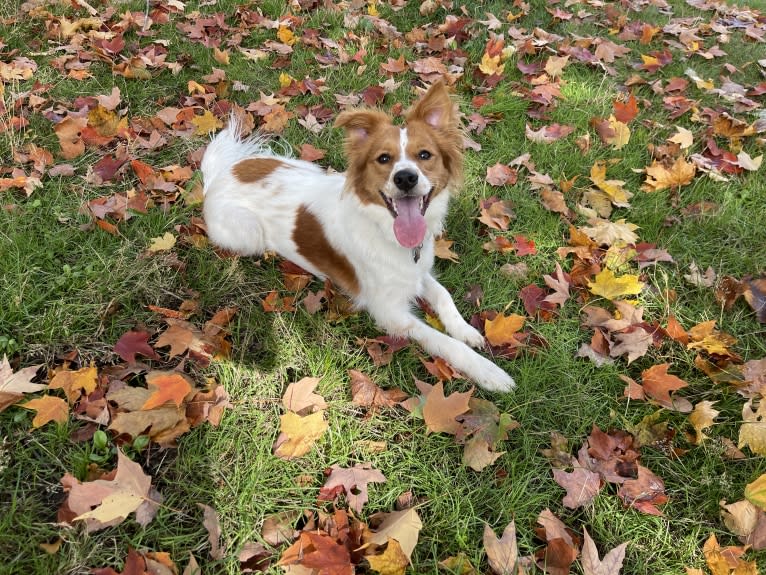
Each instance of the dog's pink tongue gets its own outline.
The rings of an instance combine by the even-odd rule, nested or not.
[[[427,228],[426,220],[420,211],[420,197],[404,197],[393,201],[397,212],[393,227],[397,241],[404,247],[409,248],[413,248],[422,244]]]

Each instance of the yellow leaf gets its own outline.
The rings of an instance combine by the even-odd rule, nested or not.
[[[614,275],[612,271],[606,268],[594,277],[594,282],[589,281],[588,283],[591,293],[598,295],[610,300],[614,300],[622,297],[626,295],[634,295],[638,294],[642,291],[644,284],[639,281],[639,276],[630,274],[626,274],[618,277]]]
[[[281,425],[280,431],[282,432],[275,445],[275,454],[279,457],[285,459],[297,458],[309,452],[317,440],[324,434],[328,427],[327,423],[324,419],[324,412],[320,410],[307,416],[302,417],[293,412],[288,412],[280,417]]]
[[[746,499],[763,510],[766,510],[766,475],[765,473],[752,482],[746,485],[744,493]]]
[[[152,238],[152,242],[148,248],[148,251],[153,253],[172,249],[176,243],[176,238],[171,232],[166,232],[163,236],[154,238]]]
[[[743,408],[743,422],[739,434],[738,448],[748,446],[752,452],[762,456],[766,455],[766,425],[763,423],[766,418],[766,401],[761,401],[756,412],[752,410],[753,399],[750,399]]]
[[[190,121],[196,126],[195,135],[205,135],[210,133],[223,126],[222,125],[221,121],[216,118],[209,110],[206,110],[202,116],[196,116]]]
[[[687,149],[693,145],[693,135],[691,131],[685,128],[679,126],[675,128],[678,131],[671,137],[667,141],[678,144],[681,149],[683,150]]]
[[[391,539],[395,539],[399,544],[404,555],[410,560],[413,551],[418,541],[419,533],[422,528],[422,523],[414,507],[405,510],[393,512],[385,514],[384,519],[375,532],[368,532],[363,535],[363,539],[366,544],[372,543],[381,546]]]
[[[679,188],[690,183],[694,178],[696,171],[696,166],[692,163],[686,161],[683,157],[679,157],[669,169],[655,159],[652,165],[646,168],[646,180],[641,189],[647,192],[657,191],[669,188]]]
[[[127,517],[130,513],[134,511],[143,503],[144,499],[136,494],[124,491],[120,491],[107,496],[102,500],[100,505],[92,510],[75,517],[74,520],[80,520],[93,519],[100,522],[105,523],[118,519],[121,520]]]
[[[367,12],[369,16],[377,17],[381,16],[377,8],[377,0],[368,0],[367,7]]]
[[[296,41],[294,34],[290,29],[283,25],[280,25],[278,29],[277,36],[282,43],[292,46]]]
[[[388,537],[388,543],[384,554],[365,557],[370,565],[371,569],[382,575],[404,575],[406,569],[409,564],[409,559],[404,553],[399,543],[394,539]]]
[[[70,403],[74,403],[80,396],[83,390],[88,395],[95,390],[98,380],[98,375],[97,368],[93,365],[74,371],[66,369],[58,370],[49,385],[49,389],[63,389]]]
[[[41,397],[33,399],[26,403],[18,406],[28,409],[35,410],[37,413],[33,420],[32,424],[33,428],[38,428],[51,421],[59,423],[65,423],[68,419],[69,415],[67,402],[57,397],[45,395]]]
[[[598,188],[608,195],[610,200],[615,206],[622,207],[629,207],[628,200],[632,197],[632,193],[623,188],[625,182],[620,180],[606,180],[606,163],[599,161],[592,165],[590,179]]]
[[[223,65],[230,65],[230,52],[227,50],[221,50],[216,47],[213,47],[213,56],[215,60],[219,63]]]
[[[496,346],[517,342],[514,336],[523,326],[525,321],[525,317],[515,314],[504,316],[501,312],[492,320],[485,320],[485,334],[487,339],[491,345]]]
[[[695,405],[694,410],[689,414],[688,418],[689,422],[693,427],[696,433],[696,439],[692,442],[697,445],[701,444],[707,437],[702,430],[713,425],[715,417],[720,413],[712,407],[715,402],[709,401],[702,401]]]
[[[611,128],[614,132],[614,136],[608,138],[607,142],[612,145],[618,150],[620,149],[629,143],[631,133],[629,127],[624,123],[617,120],[614,115],[610,115],[608,120]]]
[[[459,255],[451,249],[454,242],[453,240],[449,240],[442,236],[435,240],[434,253],[435,257],[448,260],[457,263],[459,260]]]
[[[489,76],[503,73],[504,69],[504,64],[501,64],[501,55],[491,56],[485,52],[482,57],[481,62],[478,69],[483,73]]]
[[[289,86],[295,80],[289,74],[285,72],[281,72],[279,76],[279,83],[281,88],[285,88]]]

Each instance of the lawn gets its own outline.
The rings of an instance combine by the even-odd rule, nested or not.
[[[762,429],[766,364],[766,181],[761,161],[766,141],[766,17],[756,1],[501,2],[397,1],[110,2],[12,1],[0,8],[0,360],[0,471],[0,573],[196,573],[315,573],[517,573],[499,566],[485,526],[499,536],[513,520],[516,534],[498,544],[508,554],[517,546],[519,573],[620,573],[591,567],[591,538],[601,558],[625,542],[622,574],[755,573],[766,568],[766,430]],[[342,294],[276,257],[240,258],[218,251],[206,241],[198,167],[206,144],[234,108],[244,110],[277,150],[343,171],[342,134],[332,123],[340,109],[375,105],[400,117],[424,87],[439,79],[447,83],[462,114],[466,137],[465,186],[452,202],[435,270],[465,318],[488,335],[495,359],[519,384],[507,395],[483,392],[414,345],[391,345],[366,314],[352,311]],[[359,465],[386,479],[328,490],[331,472]],[[299,436],[315,424],[322,428],[287,455],[277,439],[292,416]],[[432,419],[441,389],[452,407],[464,401],[443,430]],[[95,486],[107,484],[122,498],[111,516]],[[294,389],[308,395],[308,377],[317,379],[310,404],[290,404]],[[112,469],[149,488],[127,495]],[[387,531],[380,515],[410,520],[409,529]]]

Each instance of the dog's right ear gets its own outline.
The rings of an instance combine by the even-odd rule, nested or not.
[[[334,125],[345,129],[346,133],[347,141],[352,144],[361,144],[380,126],[391,122],[385,113],[375,110],[359,109],[361,110],[348,110],[341,113],[337,118]]]

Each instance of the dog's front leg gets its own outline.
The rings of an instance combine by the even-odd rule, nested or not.
[[[465,321],[457,309],[450,294],[431,274],[427,274],[424,279],[422,296],[432,307],[442,322],[447,332],[453,337],[475,348],[485,348],[485,340],[481,333]]]
[[[410,338],[416,341],[429,355],[443,357],[455,368],[468,378],[489,391],[508,392],[515,386],[515,382],[506,372],[489,360],[481,356],[464,343],[427,325],[409,311],[393,311],[389,305],[382,314],[376,314],[374,309],[369,310],[380,326],[391,335]]]

